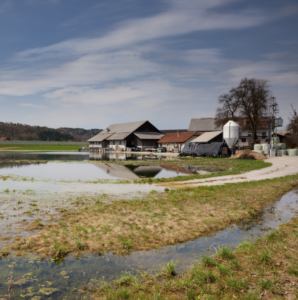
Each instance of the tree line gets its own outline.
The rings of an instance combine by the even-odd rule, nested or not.
[[[7,137],[11,140],[17,140],[40,141],[85,141],[102,131],[101,129],[92,129],[88,130],[80,128],[60,128],[56,129],[50,128],[43,126],[32,126],[20,123],[0,122],[0,137]]]

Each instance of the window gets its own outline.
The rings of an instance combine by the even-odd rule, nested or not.
[[[241,140],[244,144],[246,142],[246,138],[242,138]]]
[[[246,119],[243,120],[243,124],[245,127],[246,123]]]
[[[248,137],[251,137],[252,133],[250,132],[248,132]]]
[[[262,138],[264,138],[268,135],[267,134],[266,132],[262,132]]]

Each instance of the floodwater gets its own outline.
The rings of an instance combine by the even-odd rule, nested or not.
[[[180,176],[194,174],[204,174],[214,170],[202,170],[199,168],[194,168],[190,170],[190,166],[182,166],[168,165],[165,158],[160,157],[140,156],[128,154],[112,153],[102,154],[98,153],[70,152],[66,153],[48,152],[33,153],[17,152],[0,152],[0,175],[14,175],[36,179],[36,178],[48,180],[90,180],[113,179],[128,179],[151,178],[159,178]],[[133,161],[148,159],[156,160],[161,159],[165,162],[158,165],[141,165],[143,166],[133,165]],[[131,161],[131,165],[108,164],[108,160]],[[100,162],[105,159],[105,162]]]
[[[244,220],[212,235],[199,238],[193,241],[166,247],[159,250],[143,251],[137,251],[125,256],[112,255],[112,253],[107,253],[101,256],[91,255],[85,255],[79,258],[71,255],[66,258],[61,262],[57,263],[49,259],[41,260],[33,255],[29,255],[24,258],[18,258],[13,256],[0,260],[0,295],[4,296],[7,292],[9,274],[13,271],[15,280],[14,291],[14,297],[18,299],[22,297],[25,299],[82,299],[83,289],[87,285],[95,286],[104,280],[112,280],[115,276],[119,276],[121,272],[128,271],[135,274],[136,270],[145,271],[159,271],[165,263],[172,259],[177,262],[177,267],[178,271],[183,271],[202,255],[215,253],[214,248],[220,245],[228,245],[233,248],[244,240],[248,239],[253,241],[257,238],[262,237],[270,230],[277,228],[282,223],[287,222],[292,218],[297,215],[298,209],[298,196],[297,191],[291,191],[279,199],[272,205],[262,209],[254,219]]]

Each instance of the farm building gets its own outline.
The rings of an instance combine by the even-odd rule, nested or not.
[[[189,132],[207,132],[218,131],[222,129],[222,128],[216,126],[215,123],[215,119],[213,118],[195,118],[191,119],[188,129]]]
[[[182,133],[176,132],[178,133],[168,133],[163,136],[158,142],[158,146],[166,148],[167,152],[180,152],[184,146],[186,144],[185,143],[193,141],[199,134],[200,133],[192,132],[180,132]]]
[[[199,136],[194,139],[193,140],[192,142],[203,144],[201,143],[207,143],[222,142],[223,140],[223,132],[221,131],[215,131],[211,132],[206,132]]]
[[[0,137],[0,141],[10,141],[10,138],[6,137]]]
[[[163,135],[155,126],[148,121],[138,121],[140,122],[135,122],[119,124],[113,124],[108,127],[95,136],[88,140],[90,148],[112,148],[119,151],[124,150],[127,148],[139,147],[139,148],[143,149],[147,147],[157,147],[157,142]]]

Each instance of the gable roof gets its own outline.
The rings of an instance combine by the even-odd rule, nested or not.
[[[134,135],[136,136],[140,139],[158,140],[164,135],[157,132],[135,132]]]
[[[223,133],[223,131],[215,131],[211,132],[207,132],[196,138],[191,142],[200,143],[205,143],[209,142],[209,141]]]
[[[95,136],[88,140],[88,142],[95,141],[102,141],[108,138],[112,140],[117,138],[110,137],[115,134],[132,133],[142,126],[144,124],[147,122],[151,124],[159,133],[159,130],[152,124],[147,120],[146,121],[142,121],[126,123],[116,124],[112,124]],[[125,139],[122,137],[118,139]],[[119,135],[120,136],[118,137],[123,136],[125,135]]]
[[[108,140],[122,140],[124,139],[132,133],[129,132],[125,132],[121,133],[115,133],[111,135],[111,136],[106,139]]]
[[[142,125],[146,123],[148,121],[137,121],[139,122],[134,122],[117,124],[113,124],[109,126],[100,133],[117,133],[132,132],[136,130]]]
[[[217,127],[215,124],[215,119],[213,118],[193,118],[195,119],[191,119],[189,126],[188,131],[214,131],[221,130],[221,128]]]
[[[7,137],[0,137],[0,141],[11,140]]]
[[[196,133],[197,132],[184,132],[182,133],[169,133],[164,135],[158,142],[159,143],[181,143],[186,142],[189,138],[193,137]]]
[[[108,133],[102,134],[100,133],[96,135],[88,140],[88,141],[92,142],[91,141],[101,142],[106,139],[110,137],[112,134],[113,133]]]

